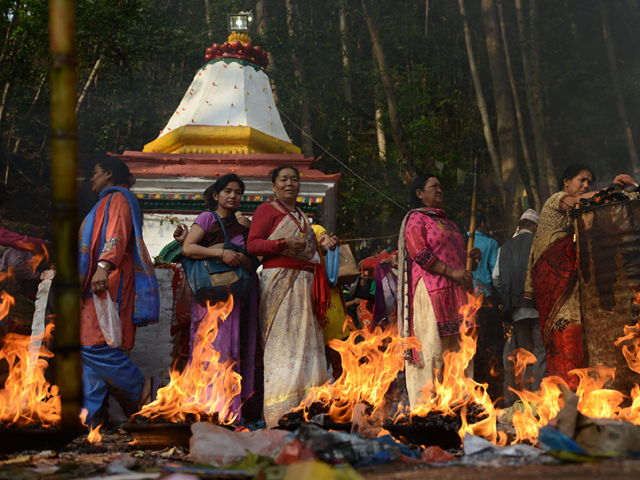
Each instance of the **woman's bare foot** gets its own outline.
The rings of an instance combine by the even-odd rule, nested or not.
[[[144,405],[151,403],[152,399],[152,385],[153,383],[152,378],[145,378],[145,384],[143,388],[139,399],[136,403],[139,411]]]

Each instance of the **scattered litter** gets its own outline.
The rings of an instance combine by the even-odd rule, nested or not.
[[[22,455],[9,460],[4,461],[0,462],[0,466],[15,464],[23,463],[28,462],[32,459],[32,455]]]
[[[348,463],[357,468],[392,462],[399,460],[402,454],[414,458],[420,458],[420,449],[416,447],[412,448],[395,442],[392,437],[388,436],[368,440],[357,434],[335,431],[326,431],[315,425],[308,423],[301,425],[291,436],[289,442],[284,446],[279,454],[286,449],[290,448],[294,451],[302,448],[295,442],[293,447],[289,444],[296,441],[304,445],[322,461],[331,464]]]
[[[277,430],[264,430],[235,432],[220,426],[203,422],[191,424],[192,436],[190,442],[190,455],[193,460],[199,463],[220,466],[241,460],[247,456],[247,451],[260,456],[271,456],[275,450],[283,444],[283,439],[289,432]]]
[[[562,451],[581,456],[589,455],[609,457],[621,454],[640,454],[640,426],[618,420],[605,418],[591,418],[580,413],[577,408],[579,397],[563,388],[566,403],[555,418],[550,421],[548,425],[540,429],[538,440],[542,447],[547,451],[553,452],[559,458],[563,457],[554,452]]]
[[[298,463],[289,467],[286,472],[283,480],[363,480],[364,478],[351,467],[342,465],[333,467],[319,461],[309,461]]]
[[[470,434],[464,436],[464,445],[463,450],[465,455],[472,455],[486,451],[490,451],[496,455],[500,456],[523,457],[537,457],[544,454],[544,452],[532,446],[524,444],[515,444],[503,447],[498,447],[482,437]]]
[[[313,450],[296,438],[294,438],[284,445],[274,458],[275,463],[278,465],[291,465],[295,463],[303,461],[316,460],[317,457]]]
[[[458,457],[450,454],[438,446],[428,446],[422,453],[422,459],[427,462],[432,463],[442,463],[454,460]]]

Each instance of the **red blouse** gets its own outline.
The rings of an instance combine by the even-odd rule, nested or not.
[[[265,202],[256,209],[253,216],[247,242],[247,250],[250,255],[259,256],[264,256],[278,254],[283,250],[282,246],[278,247],[277,240],[267,240],[281,221],[285,218],[286,214],[271,204]]]

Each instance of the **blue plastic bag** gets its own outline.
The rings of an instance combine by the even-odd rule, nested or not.
[[[328,250],[327,254],[325,258],[326,270],[329,283],[330,287],[335,287],[337,284],[339,272],[339,265],[340,259],[339,250],[339,246],[336,246],[335,250]]]

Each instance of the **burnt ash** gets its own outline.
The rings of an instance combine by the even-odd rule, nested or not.
[[[130,424],[138,424],[142,425],[147,424],[172,423],[180,423],[189,424],[201,422],[220,424],[219,419],[219,413],[217,412],[211,414],[206,414],[202,413],[198,414],[192,413],[184,413],[184,421],[180,422],[173,422],[162,416],[152,417],[148,417],[138,413],[132,416],[130,420]]]

